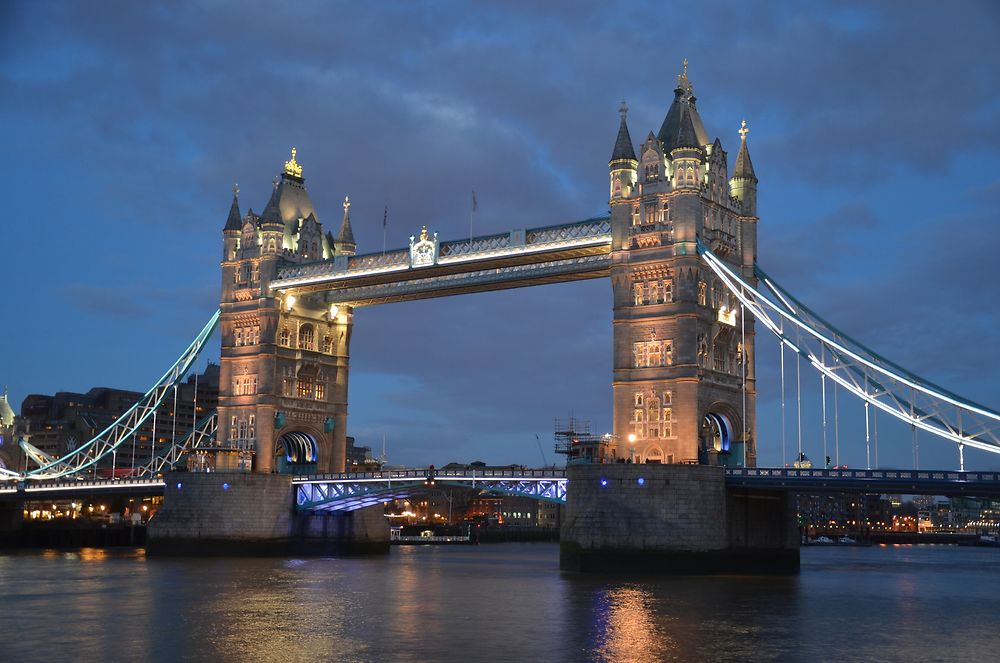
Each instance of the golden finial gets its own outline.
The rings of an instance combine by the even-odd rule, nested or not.
[[[297,149],[294,147],[291,148],[291,159],[284,164],[284,172],[285,174],[300,178],[302,177],[302,167],[296,160]]]
[[[351,205],[349,200],[349,196],[345,195],[345,198],[343,203],[343,207],[346,213]]]
[[[741,127],[738,132],[740,134],[742,142],[746,140],[746,135],[749,133],[749,129],[747,127],[747,123],[745,119],[741,123]]]
[[[238,196],[240,189],[238,183],[234,183],[233,189],[232,189],[234,196],[234,198],[238,197]]]
[[[684,89],[690,86],[687,75],[688,60],[685,57],[682,62],[682,66],[683,68],[681,73],[677,75],[677,79],[678,87]]]
[[[420,235],[420,241],[424,241],[428,239],[428,233],[426,225],[423,225],[422,228]]]
[[[629,109],[625,100],[623,99],[620,106],[619,112],[624,120]]]

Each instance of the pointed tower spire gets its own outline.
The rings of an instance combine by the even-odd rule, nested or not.
[[[739,131],[741,138],[741,143],[730,182],[731,196],[741,202],[743,215],[756,217],[756,198],[758,181],[753,168],[747,145],[747,135],[749,131],[745,120],[743,120]]]
[[[734,167],[733,178],[738,179],[749,180],[755,183],[758,181],[755,174],[747,147],[747,141],[746,137],[749,132],[746,121],[743,119],[739,132],[741,139],[741,143]]]
[[[629,132],[626,119],[628,110],[625,100],[622,100],[619,112],[621,116],[620,125],[611,159],[611,163],[621,160],[627,160],[636,161],[636,158]]]
[[[268,226],[270,225],[283,227],[284,225],[282,220],[278,203],[279,195],[279,179],[276,177],[273,182],[273,187],[272,194],[261,216],[261,222],[262,226]]]
[[[241,216],[239,211],[238,202],[239,187],[238,184],[234,184],[233,191],[233,198],[226,224],[223,231],[234,231],[239,232],[242,226]]]
[[[356,245],[350,221],[350,205],[349,196],[345,196],[343,207],[344,211],[342,223],[338,234],[337,243],[338,253],[344,254],[353,255],[356,249]]]
[[[674,149],[683,148],[698,148],[701,146],[692,118],[692,113],[690,112],[683,113],[680,122],[679,130],[676,139]]]
[[[710,144],[695,103],[693,92],[693,86],[687,74],[687,59],[683,63],[683,70],[677,77],[677,86],[674,91],[674,99],[656,136],[663,144],[664,153],[668,154],[676,147],[689,145],[682,145],[679,141],[679,136],[685,116],[689,116],[697,142],[696,146],[701,147]]]

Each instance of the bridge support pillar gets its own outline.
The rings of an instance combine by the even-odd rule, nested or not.
[[[24,523],[23,511],[26,504],[22,500],[0,501],[0,547],[12,546],[19,542]]]
[[[566,515],[561,528],[560,568],[573,571],[647,572],[669,574],[747,572],[752,573],[795,573],[799,567],[799,534],[795,519],[794,503],[782,494],[728,493],[723,468],[711,466],[614,464],[610,465],[579,465],[569,467]]]
[[[279,474],[239,474],[172,472],[167,475],[163,505],[149,523],[147,534],[147,552],[152,555],[273,555],[389,552],[389,531],[381,505],[357,511],[327,516],[295,513],[292,476]]]

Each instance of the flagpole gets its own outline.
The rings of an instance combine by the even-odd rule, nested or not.
[[[384,256],[386,249],[386,239],[387,217],[387,204],[384,209],[383,226],[383,236],[382,255]]]
[[[474,213],[477,208],[477,202],[475,192],[472,188],[472,203],[470,213],[470,253],[472,249],[473,231],[473,219]]]

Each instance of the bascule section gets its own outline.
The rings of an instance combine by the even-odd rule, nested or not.
[[[614,296],[614,436],[618,457],[647,463],[752,466],[756,461],[754,441],[755,422],[754,321],[744,314],[737,298],[726,289],[698,256],[699,239],[736,271],[752,281],[757,246],[756,179],[749,156],[745,122],[740,131],[740,145],[732,175],[728,171],[727,154],[718,138],[710,140],[700,117],[686,64],[678,77],[673,101],[657,134],[650,132],[635,152],[626,122],[627,107],[622,104],[619,130],[609,164],[612,243],[610,272]]]
[[[274,183],[272,193],[260,216],[251,209],[241,217],[236,188],[223,235],[221,310],[221,368],[217,434],[214,444],[198,453],[202,469],[267,473],[278,471],[342,471],[344,463],[346,442],[348,358],[352,316],[351,307],[330,305],[319,295],[275,291],[272,284],[280,270],[317,261],[345,259],[354,254],[355,244],[350,219],[350,201],[345,197],[338,235],[325,232],[308,194],[295,149]]]

